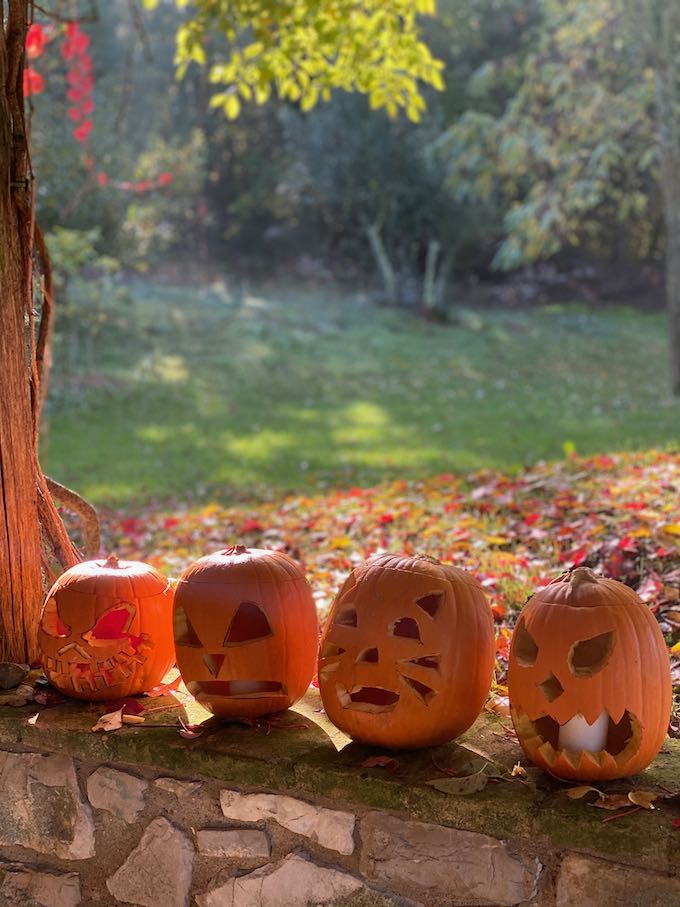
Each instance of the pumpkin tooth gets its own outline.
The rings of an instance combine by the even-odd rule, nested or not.
[[[544,741],[537,749],[537,753],[547,762],[552,765],[563,751],[556,752],[552,744],[548,741]]]
[[[603,751],[594,752],[583,750],[581,754],[580,770],[588,770],[597,769],[601,768]]]

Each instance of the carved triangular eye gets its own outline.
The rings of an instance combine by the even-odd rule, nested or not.
[[[41,627],[44,632],[55,638],[65,638],[71,635],[71,628],[63,623],[59,617],[56,598],[52,597],[46,602],[41,619]]]
[[[535,665],[538,653],[538,647],[534,639],[526,628],[524,618],[520,618],[515,627],[513,637],[513,652],[518,664],[524,667],[530,667]]]
[[[212,676],[217,677],[221,669],[225,659],[225,655],[219,654],[214,654],[206,653],[203,657],[203,661]]]
[[[108,611],[99,618],[92,629],[88,633],[83,634],[85,639],[92,640],[103,640],[120,639],[124,637],[127,633],[134,617],[135,609],[131,604],[124,604]]]
[[[176,605],[174,613],[174,636],[176,645],[197,648],[203,648],[202,643],[188,617],[182,607]]]
[[[262,639],[273,635],[268,619],[260,607],[253,602],[245,601],[240,604],[231,622],[223,643],[224,647],[231,646]]]
[[[430,617],[434,618],[438,612],[444,598],[444,592],[434,592],[416,600],[416,605],[426,612]]]
[[[568,656],[568,663],[570,670],[575,676],[582,677],[591,676],[604,668],[608,662],[614,646],[614,631],[608,631],[596,636],[573,643]]]

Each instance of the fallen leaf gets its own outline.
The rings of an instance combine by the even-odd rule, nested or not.
[[[362,767],[383,767],[393,771],[397,769],[400,764],[398,760],[389,756],[380,755],[367,758],[361,764]]]
[[[485,704],[485,710],[501,715],[505,717],[510,716],[510,707],[509,698],[506,696],[494,696],[489,698]]]
[[[41,713],[37,713],[31,717],[27,719],[27,723],[30,725],[36,725],[39,717],[39,714]]]
[[[520,762],[517,762],[513,767],[511,774],[514,777],[526,778],[527,774],[526,770],[521,766]]]
[[[609,810],[617,810],[634,806],[627,794],[603,794],[599,800],[589,805],[599,808]]]
[[[130,715],[123,713],[122,718],[122,723],[125,725],[138,725],[144,723],[145,719],[142,715]]]
[[[430,786],[441,792],[451,795],[464,796],[476,793],[484,789],[489,781],[489,774],[482,769],[474,774],[460,777],[449,777],[441,779],[435,779],[425,782]]]
[[[591,792],[593,792],[597,794],[599,798],[604,798],[605,794],[595,787],[587,785],[583,785],[564,790],[564,794],[571,799],[581,799]]]
[[[657,799],[658,794],[652,791],[636,790],[628,792],[628,798],[632,803],[645,809],[651,810],[655,809],[653,801]]]
[[[194,740],[201,736],[204,732],[204,729],[199,725],[185,724],[183,720],[178,718],[181,727],[178,733],[183,739]]]
[[[107,732],[119,729],[122,727],[123,719],[123,710],[122,708],[116,711],[107,713],[100,717],[92,728],[92,732]]]

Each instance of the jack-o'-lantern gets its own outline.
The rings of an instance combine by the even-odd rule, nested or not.
[[[333,604],[323,633],[319,662],[319,685],[324,707],[331,721],[356,741],[394,749],[409,749],[441,744],[459,735],[475,721],[489,692],[494,662],[494,629],[491,611],[482,589],[472,576],[464,571],[423,556],[382,555],[370,559],[351,573]]]
[[[513,723],[521,746],[533,762],[564,780],[602,780],[629,776],[645,768],[657,754],[665,737],[671,706],[670,664],[667,649],[657,621],[633,590],[614,580],[601,578],[588,568],[580,566],[534,595],[525,605],[515,627],[510,649],[508,686]]]
[[[309,584],[297,564],[282,552],[236,546],[204,557],[187,567],[181,576],[175,594],[174,627],[177,662],[188,689],[199,702],[216,715],[229,718],[254,717],[285,710],[306,692],[313,676],[318,640],[318,625],[315,605]]]
[[[40,618],[38,640],[42,668],[51,684],[63,693],[79,699],[102,700],[139,694],[158,685],[174,662],[172,631],[172,588],[167,579],[149,565],[140,562],[119,560],[112,554],[108,559],[87,561],[72,567],[59,577],[48,593]]]

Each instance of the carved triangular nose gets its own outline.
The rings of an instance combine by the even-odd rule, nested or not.
[[[225,657],[223,654],[205,654],[203,657],[203,661],[211,675],[216,678],[221,670]]]
[[[358,655],[356,659],[356,663],[377,663],[379,659],[379,651],[377,647],[373,647],[362,650]]]

